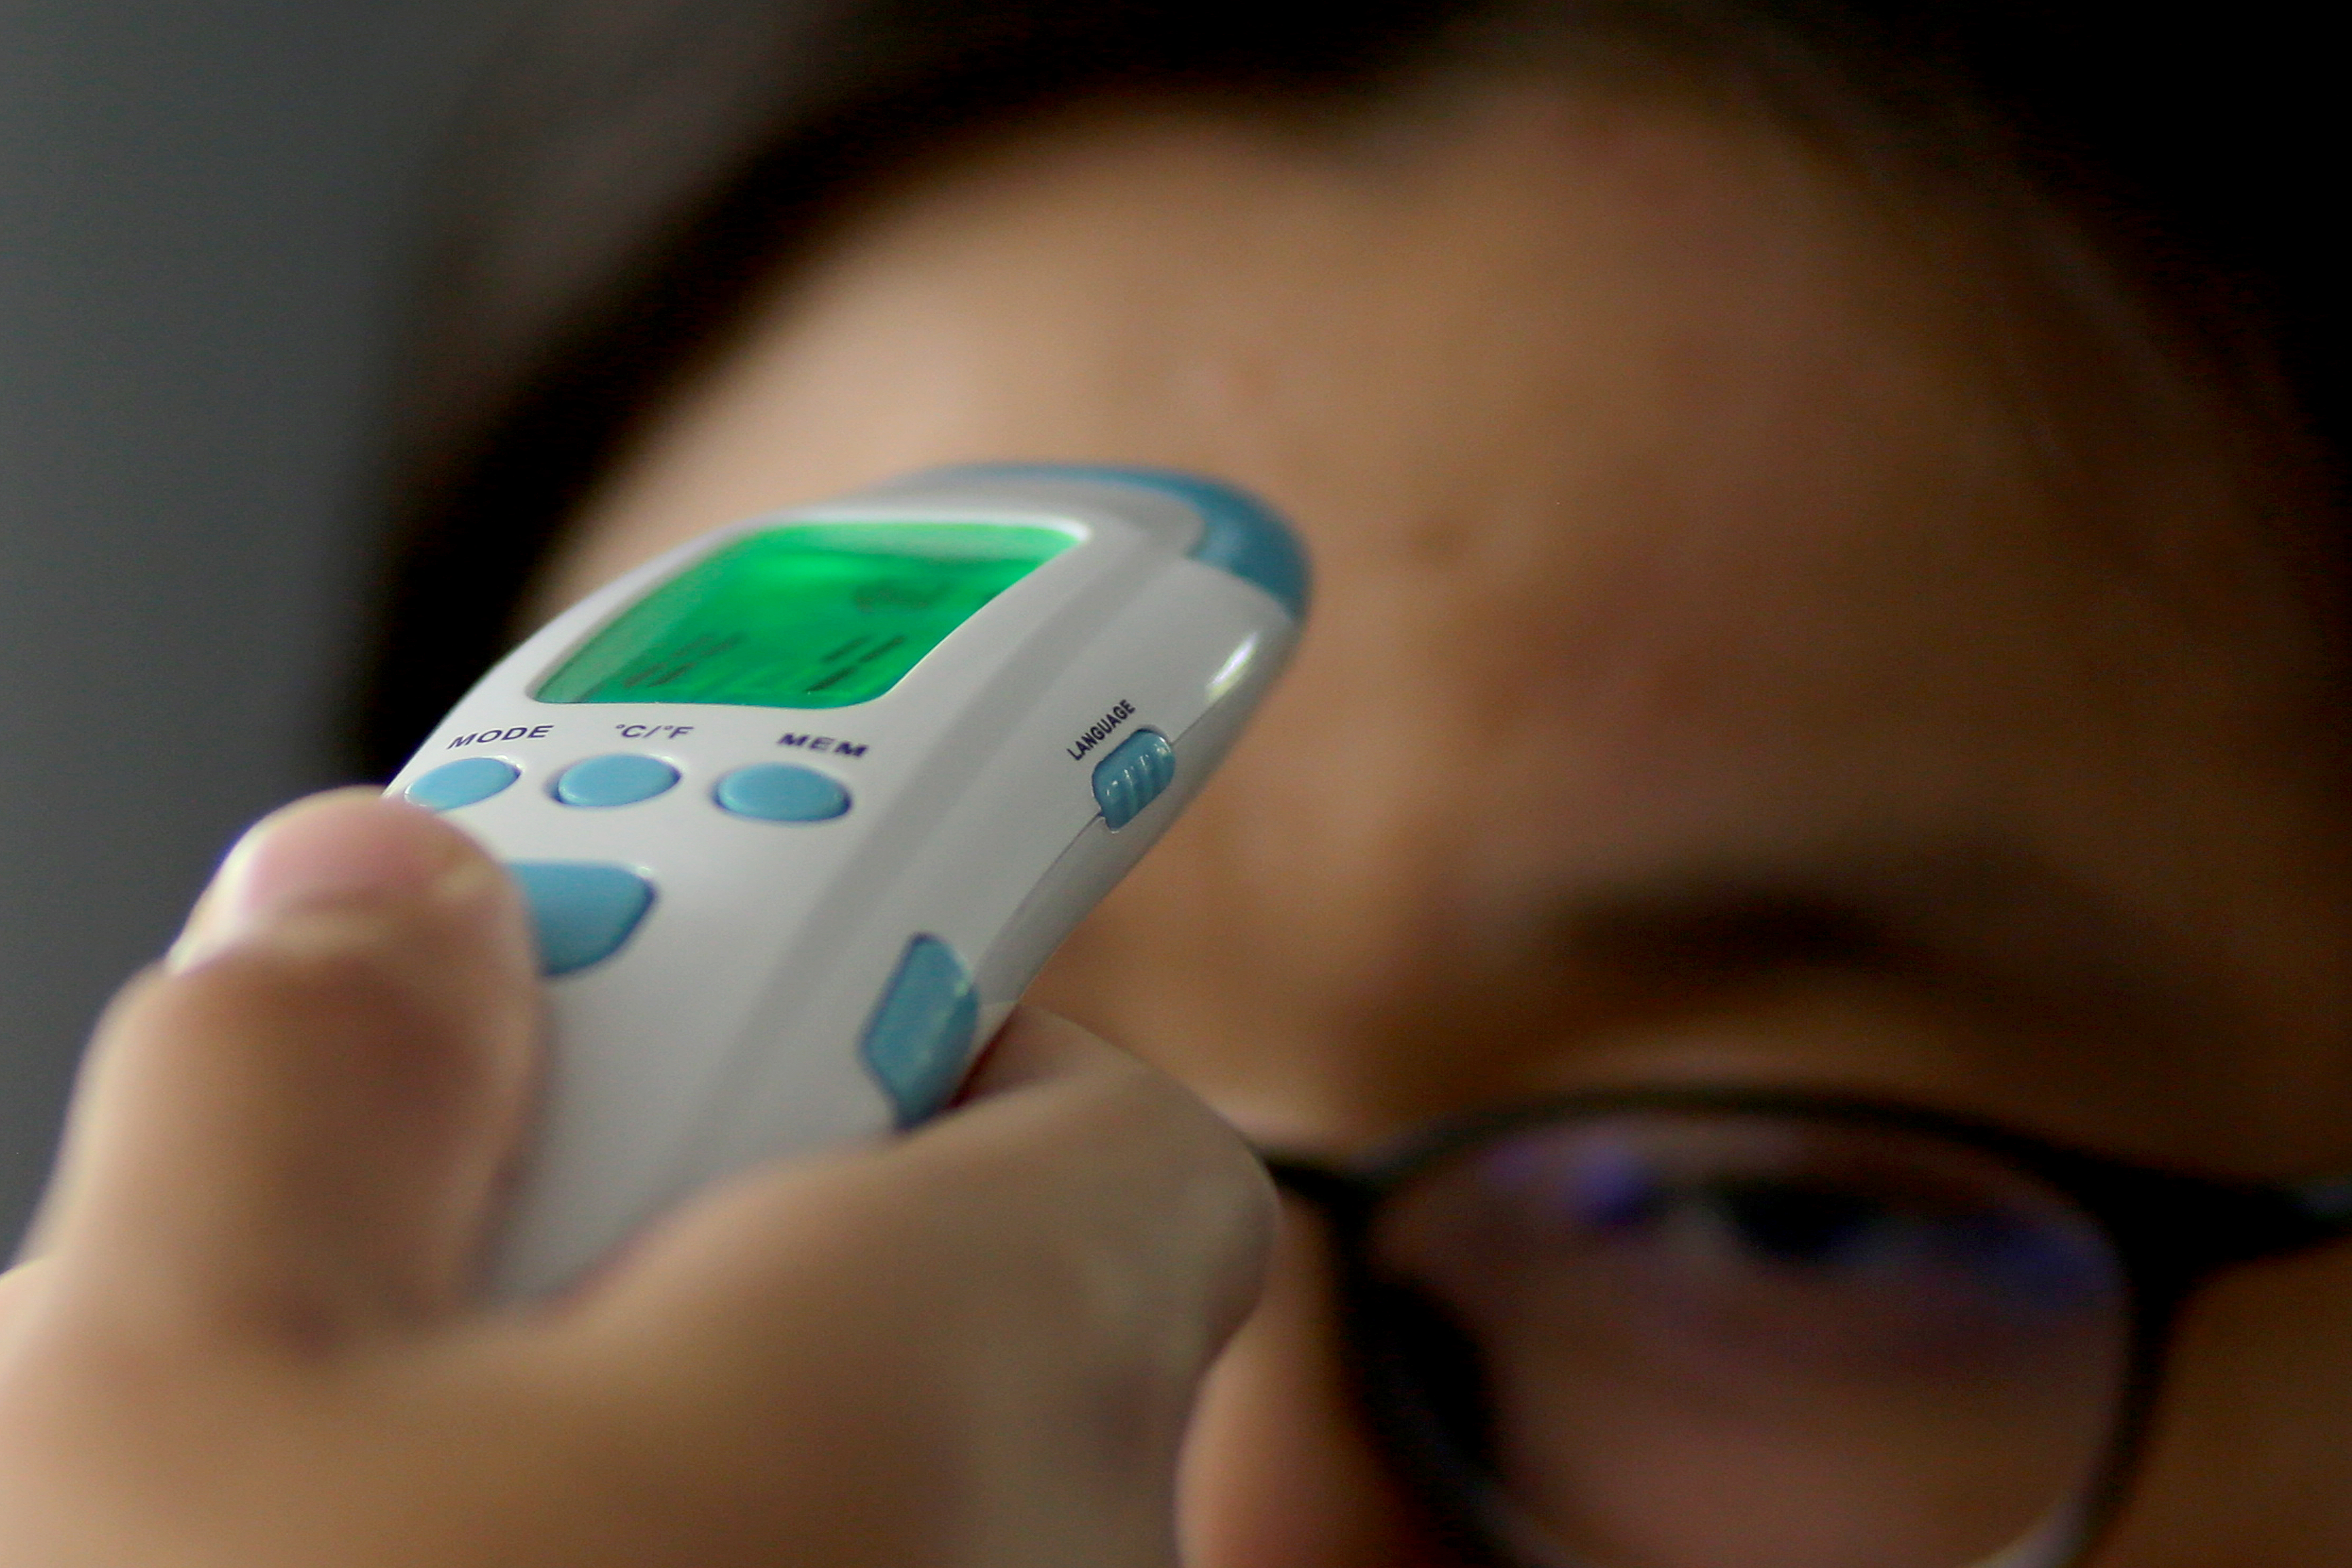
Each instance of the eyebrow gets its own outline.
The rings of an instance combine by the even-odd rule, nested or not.
[[[1727,987],[1809,972],[1886,980],[1998,1015],[2091,1026],[2102,1034],[2190,1041],[2225,1026],[2224,988],[2216,974],[2186,960],[2179,946],[2095,889],[2020,847],[1979,840],[1799,854],[1747,863],[1718,862],[1585,889],[1554,906],[1555,933],[1578,969],[1636,984]]]

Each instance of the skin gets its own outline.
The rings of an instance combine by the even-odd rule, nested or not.
[[[1548,1089],[1665,1082],[1806,1085],[1957,1110],[2126,1156],[2243,1178],[2352,1171],[2352,889],[2323,647],[2266,524],[2296,493],[2261,456],[2288,446],[2217,391],[2053,218],[1997,187],[1857,162],[1698,94],[1633,78],[1435,88],[1362,123],[1283,125],[1211,110],[1086,105],[912,174],[845,214],[740,333],[651,419],[549,572],[542,610],[706,528],[927,465],[991,457],[1173,464],[1235,479],[1297,520],[1317,560],[1317,605],[1298,661],[1212,788],[1055,962],[1036,996],[1169,1075],[1149,1074],[1042,1020],[1002,1042],[977,1104],[902,1146],[759,1175],[668,1229],[551,1319],[471,1318],[454,1284],[523,1098],[527,994],[509,896],[488,884],[464,907],[394,876],[217,937],[239,883],[198,912],[199,960],[140,984],[107,1025],[43,1247],[0,1327],[0,1476],[12,1476],[0,1562],[312,1563],[351,1511],[380,1529],[348,1563],[752,1563],[776,1539],[809,1563],[1166,1562],[1171,1528],[1192,1568],[1442,1565],[1351,1413],[1313,1224],[1290,1215],[1258,1307],[1212,1373],[1172,1472],[1191,1384],[1248,1288],[1258,1190],[1172,1078],[1259,1141],[1339,1158],[1436,1117]],[[2338,1563],[2352,1552],[2352,1247],[2237,1272],[2191,1310],[2142,1484],[2102,1568]],[[924,1215],[993,1158],[1026,1175],[971,1224],[994,1249],[980,1328],[910,1311],[971,1252]],[[448,835],[394,808],[341,801],[336,835],[282,825],[247,861],[308,866],[373,833],[479,869]],[[294,1094],[326,1038],[403,1092]],[[1093,1389],[1136,1421],[1114,1461],[1064,1431]],[[917,1516],[873,1479],[915,1455],[941,1479]],[[271,1511],[218,1486],[220,1430],[247,1477],[305,1505]],[[561,1465],[484,1458],[482,1423],[530,1431]],[[318,920],[368,927],[322,980],[304,967]],[[267,1080],[183,1128],[223,1058]],[[121,1408],[153,1380],[180,1420],[127,1436]],[[916,1347],[933,1383],[893,1376],[878,1324]],[[394,1041],[365,1020],[388,986],[416,1020]],[[1083,1248],[1132,1290],[1069,1290]]]
[[[562,1300],[490,1313],[465,1289],[528,1105],[538,1021],[535,968],[517,893],[477,845],[425,812],[352,790],[302,803],[260,826],[232,857],[168,963],[128,987],[100,1028],[33,1253],[0,1290],[0,1561],[15,1568],[349,1564],[355,1568],[772,1564],[781,1540],[815,1562],[853,1565],[1171,1564],[1170,1483],[1195,1382],[1255,1290],[1270,1213],[1264,1182],[1234,1136],[1171,1083],[1055,1018],[1022,1016],[999,1038],[964,1112],[889,1149],[860,1149],[728,1183],[643,1237],[602,1276]]]

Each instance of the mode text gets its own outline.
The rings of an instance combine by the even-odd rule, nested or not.
[[[491,729],[456,737],[448,742],[448,750],[477,744],[505,743],[520,741],[546,738],[551,731],[551,723],[533,726],[520,726],[504,729]]]

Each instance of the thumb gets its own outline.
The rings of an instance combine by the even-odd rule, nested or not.
[[[520,899],[499,868],[464,834],[416,809],[355,789],[302,802],[261,823],[231,854],[167,963],[126,987],[100,1027],[68,1124],[65,1153],[33,1246],[51,1261],[53,1288],[89,1284],[95,1310],[159,1319],[168,1331],[219,1330],[318,1343],[455,1309],[526,1102],[538,1017],[536,972]]]

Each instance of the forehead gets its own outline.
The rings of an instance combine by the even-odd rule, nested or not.
[[[1339,1041],[1390,1008],[1421,1019],[1390,1068],[1416,1051],[1437,1079],[1527,1043],[1538,1079],[1551,1070],[1550,1046],[1622,1003],[1634,1017],[1692,1004],[1718,980],[1765,984],[1832,973],[2001,1037],[1990,1049],[2048,1092],[2213,1109],[2233,1097],[2299,1096],[2341,1072],[2347,878],[2327,742],[2313,721],[2310,674],[2259,626],[2144,579],[2093,573],[2013,516],[1857,509],[1800,520],[1727,505],[1702,519],[1631,504],[1595,505],[1580,474],[1551,496],[1554,523],[1522,552],[1485,538],[1449,561],[1343,542],[1332,549],[1316,637],[1224,792],[1207,804],[1251,849],[1213,901],[1251,910],[1291,960],[1319,958],[1321,990],[1345,1015],[1301,1032]],[[1765,1063],[1864,1077],[1859,1087],[1913,1092],[1904,1060]],[[1478,1023],[1485,1003],[1509,994],[1503,1018]]]
[[[2111,1101],[2151,1152],[2289,1145],[2352,1104],[2338,1040],[2352,1017],[2344,844],[2316,728],[2323,662],[2231,422],[2053,235],[1919,178],[1876,184],[1773,127],[1667,96],[1550,86],[1477,93],[1338,142],[1184,114],[1078,114],[929,174],[857,215],[617,474],[562,569],[574,588],[709,525],[918,466],[1007,456],[1162,463],[1223,474],[1266,493],[1308,533],[1319,599],[1299,663],[1212,791],[1065,952],[1045,995],[1240,1108],[1362,1127],[1578,1070],[1603,1035],[1762,1037],[1706,1020],[1810,986],[1875,1039],[1923,1017],[1921,1051],[1822,1055],[1826,1024],[1736,1070],[1848,1078],[1950,1097],[1990,1075],[2064,1089],[2061,1118]]]
[[[1632,959],[1631,1013],[1689,1004],[1692,976],[1736,934],[1759,983],[1839,967],[1932,1016],[1967,1010],[1976,1059],[1771,1060],[1761,1070],[1850,1074],[1897,1092],[1955,1093],[1954,1071],[2034,1078],[1978,1109],[2073,1117],[2074,1131],[2204,1147],[2230,1141],[2182,1108],[2231,1101],[2241,1145],[2276,1136],[2280,1102],[2341,1087],[2346,875],[2313,625],[2231,458],[2228,414],[2165,382],[2151,349],[1993,236],[1916,209],[1872,207],[1788,141],[1647,108],[1629,125],[1564,116],[1505,127],[1474,154],[1490,165],[1421,195],[1433,208],[1369,257],[1298,245],[1285,270],[1315,279],[1303,325],[1261,318],[1223,368],[1257,367],[1261,426],[1227,445],[1309,530],[1325,588],[1306,657],[1213,811],[1130,899],[1164,899],[1213,832],[1252,846],[1202,921],[1250,911],[1286,976],[1265,990],[1328,1001],[1269,1057],[1247,1024],[1171,1037],[1166,1058],[1246,1100],[1269,1059],[1347,1076],[1357,1097],[1399,1088],[1399,1106],[1491,1093],[1496,1059],[1528,1048],[1536,1075],[1555,1072],[1612,960]],[[1840,954],[1787,936],[1845,930]]]

